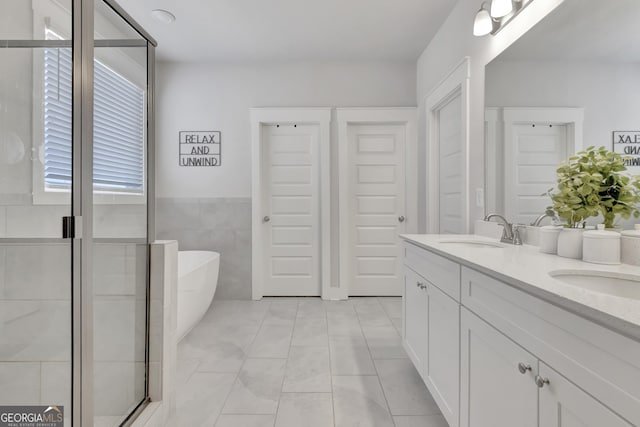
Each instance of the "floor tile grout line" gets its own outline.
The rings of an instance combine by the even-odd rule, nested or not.
[[[289,345],[287,351],[287,355],[283,374],[278,397],[278,401],[276,407],[276,413],[274,419],[274,426],[278,425],[277,424],[281,401],[285,381],[287,372],[287,369],[289,365],[289,357],[291,353],[291,344],[293,340],[293,336],[295,329],[296,322],[300,301],[296,299],[296,312],[294,318],[293,326],[291,330],[291,334],[289,340]]]
[[[376,365],[375,361],[372,356],[368,341],[365,335],[365,340],[372,362],[374,369],[376,373],[376,377],[386,403],[388,412],[392,423],[394,427],[396,427],[394,418],[390,408],[389,402],[385,391],[380,378],[379,372]],[[360,326],[362,329],[362,324],[358,316],[358,321],[360,322]],[[378,298],[375,299],[380,305]],[[385,311],[385,315],[388,319],[388,316]],[[364,336],[364,328],[362,332]]]
[[[234,380],[227,394],[221,407],[220,411],[217,416],[215,421],[214,426],[215,427],[224,411],[224,408],[226,405],[235,385],[239,379],[240,373],[249,358],[246,353],[245,353],[243,362],[235,376]],[[247,349],[249,351],[255,340],[262,326],[271,306],[271,302],[270,301],[264,313],[257,331]]]

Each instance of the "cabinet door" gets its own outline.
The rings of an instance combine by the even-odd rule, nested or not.
[[[460,426],[467,427],[534,427],[538,426],[537,389],[534,379],[537,363],[537,359],[474,314],[463,307],[461,313],[461,407]],[[521,362],[524,373],[518,368]]]
[[[540,390],[540,426],[549,427],[632,427],[633,425],[622,418],[559,374],[554,370],[540,361],[539,374],[541,378],[548,380],[548,384],[544,384]]]
[[[443,413],[450,427],[457,427],[459,423],[459,407],[460,333],[460,304],[435,286],[428,284],[428,339],[427,346],[428,352],[424,370],[424,376],[428,387]]]
[[[404,347],[419,373],[423,376],[423,367],[425,362],[427,351],[427,322],[428,296],[426,288],[426,281],[410,269],[405,267],[404,286],[404,331],[403,335],[404,341]]]

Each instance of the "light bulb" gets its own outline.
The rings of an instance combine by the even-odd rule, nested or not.
[[[483,36],[489,34],[493,29],[493,21],[488,10],[482,7],[477,13],[474,21],[473,34],[475,36]]]
[[[492,0],[491,5],[490,11],[490,15],[495,18],[500,18],[507,15],[512,12],[513,8],[512,0]]]

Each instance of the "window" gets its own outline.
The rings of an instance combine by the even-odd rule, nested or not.
[[[94,162],[93,185],[96,192],[111,193],[144,194],[144,165],[145,91],[100,61],[94,60]],[[71,184],[71,147],[72,87],[72,52],[69,48],[44,49],[44,89],[43,93],[44,133],[44,191],[69,191]],[[54,33],[47,29],[47,39],[61,39]]]

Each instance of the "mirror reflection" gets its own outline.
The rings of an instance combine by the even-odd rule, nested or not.
[[[532,224],[552,202],[544,193],[556,184],[556,169],[561,161],[589,146],[604,147],[614,151],[614,137],[636,138],[640,147],[640,36],[638,29],[640,3],[636,0],[566,0],[563,4],[500,55],[486,67],[485,96],[486,212],[499,212],[515,223]],[[616,144],[615,151],[640,157],[633,144]],[[630,173],[640,175],[640,166],[628,166]]]

